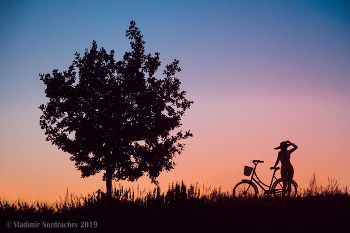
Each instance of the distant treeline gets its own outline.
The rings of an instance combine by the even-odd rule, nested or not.
[[[310,181],[309,187],[301,190],[297,197],[277,199],[263,196],[238,200],[233,199],[232,192],[223,192],[219,189],[200,188],[198,184],[187,186],[182,182],[172,183],[164,193],[159,187],[151,191],[136,191],[130,188],[126,189],[121,186],[114,190],[112,198],[107,198],[100,190],[86,197],[80,197],[67,193],[66,197],[52,204],[44,203],[37,201],[30,204],[19,200],[11,203],[0,198],[0,209],[1,233],[4,229],[21,232],[33,230],[46,232],[48,228],[65,231],[69,228],[73,232],[79,231],[84,232],[101,232],[105,230],[115,230],[114,232],[261,232],[273,231],[294,232],[338,232],[348,228],[348,221],[350,217],[350,197],[347,188],[340,189],[338,183],[333,179],[329,179],[329,184],[325,187],[317,185],[315,175]]]

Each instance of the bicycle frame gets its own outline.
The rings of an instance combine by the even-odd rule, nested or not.
[[[254,159],[253,163],[255,164],[254,168],[252,172],[251,179],[247,181],[249,181],[255,184],[259,185],[260,188],[264,190],[264,194],[270,194],[272,186],[275,180],[277,180],[276,176],[275,175],[276,171],[280,169],[274,169],[273,175],[272,176],[271,181],[269,186],[260,180],[256,173],[256,168],[259,162],[264,162],[262,161],[255,161]],[[266,190],[264,187],[264,186],[268,188]],[[248,179],[244,179],[242,180],[246,180]],[[256,180],[255,178],[256,176]]]

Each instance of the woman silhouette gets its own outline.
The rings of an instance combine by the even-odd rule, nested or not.
[[[287,184],[288,186],[288,197],[290,196],[291,188],[291,183],[293,178],[294,172],[293,166],[290,162],[290,154],[295,151],[298,147],[298,146],[288,140],[280,143],[280,146],[273,149],[280,149],[279,153],[278,154],[277,160],[275,164],[271,169],[275,168],[278,164],[280,160],[281,162],[281,175],[283,182],[282,196],[285,196]],[[293,147],[292,149],[288,150],[287,149],[291,144]]]

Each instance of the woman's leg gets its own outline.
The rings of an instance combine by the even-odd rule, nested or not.
[[[284,198],[286,191],[286,189],[288,181],[288,176],[287,169],[281,168],[281,177],[283,182],[282,195]]]
[[[288,177],[288,197],[290,197],[291,188],[292,184],[293,177],[294,175],[294,171],[293,166],[290,166],[288,170],[288,175],[287,173]]]

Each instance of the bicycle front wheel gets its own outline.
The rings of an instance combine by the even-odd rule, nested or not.
[[[272,189],[272,190],[274,197],[283,197],[283,192],[282,194],[283,188],[283,180],[281,179],[279,179],[273,184]],[[295,197],[297,193],[297,186],[294,180],[293,180],[291,184],[290,198],[291,197]],[[285,194],[287,197],[288,193],[288,187],[286,187],[286,192]]]
[[[241,181],[234,187],[233,192],[233,197],[236,198],[241,198],[256,197],[256,196],[258,192],[257,188],[252,182],[248,181]]]

